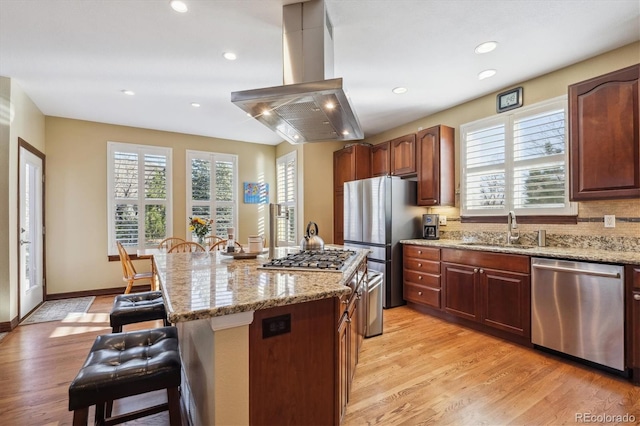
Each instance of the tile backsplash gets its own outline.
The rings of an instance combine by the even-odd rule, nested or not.
[[[538,230],[542,229],[546,230],[547,238],[547,245],[552,246],[579,248],[595,248],[608,250],[629,251],[640,250],[640,199],[592,201],[579,203],[577,224],[518,224],[523,244],[536,244]],[[440,228],[442,238],[460,239],[464,237],[476,238],[493,242],[495,238],[506,238],[506,223],[461,223],[459,209],[454,207],[432,207],[428,212],[442,214],[447,216],[447,225]],[[604,215],[616,215],[615,228],[604,228]]]

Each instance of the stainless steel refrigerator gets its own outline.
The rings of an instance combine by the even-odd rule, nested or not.
[[[348,182],[344,183],[344,243],[345,247],[366,248],[372,251],[368,259],[368,269],[384,273],[384,291],[383,304],[384,308],[391,308],[404,304],[402,280],[402,246],[400,240],[420,237],[420,221],[425,208],[416,206],[417,183],[396,177],[384,176]]]

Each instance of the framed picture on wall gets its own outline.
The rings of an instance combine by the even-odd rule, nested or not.
[[[249,204],[269,204],[269,183],[260,183],[244,182],[244,203]]]

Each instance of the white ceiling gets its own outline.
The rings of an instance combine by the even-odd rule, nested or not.
[[[274,145],[282,140],[230,102],[230,92],[282,85],[282,5],[292,0],[186,0],[190,10],[185,14],[175,13],[167,0],[0,0],[0,75],[14,79],[45,115],[55,116]],[[640,0],[325,0],[334,29],[335,77],[342,77],[366,136],[375,134],[630,43],[640,40]],[[476,56],[473,48],[487,40],[500,42],[495,52]],[[477,74],[487,68],[497,69],[497,76],[479,82]],[[224,51],[235,51],[239,59],[232,62],[221,57]],[[390,90],[398,85],[408,87],[408,93],[396,96]],[[135,96],[122,95],[122,89],[134,90]],[[191,102],[201,103],[201,108],[192,108]]]

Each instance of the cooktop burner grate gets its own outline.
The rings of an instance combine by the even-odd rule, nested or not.
[[[355,251],[349,250],[307,250],[294,254],[290,254],[283,258],[273,259],[258,268],[265,269],[284,270],[342,272],[344,266],[346,261],[355,254]]]

